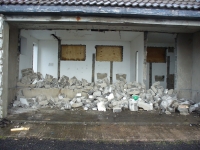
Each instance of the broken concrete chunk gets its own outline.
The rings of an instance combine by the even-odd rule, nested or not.
[[[93,94],[93,96],[97,96],[95,97],[101,96],[101,91],[95,91]]]
[[[168,90],[168,94],[171,95],[172,95],[174,90],[173,89],[169,89],[171,90]]]
[[[76,96],[77,97],[81,97],[81,93],[77,93]]]
[[[157,93],[157,89],[153,86],[151,86],[151,90],[152,89],[154,93]]]
[[[132,111],[138,111],[138,106],[137,101],[133,100],[135,99],[130,99],[129,102],[129,110]]]
[[[159,81],[152,84],[154,85],[151,85],[155,87],[160,85],[160,82]]]
[[[97,110],[97,107],[93,107],[95,108],[92,108],[92,110]]]
[[[45,106],[49,103],[48,102],[47,100],[42,100],[44,101],[40,101],[37,103],[41,106]]]
[[[77,98],[76,101],[76,102],[80,103],[82,101],[81,98]]]
[[[178,109],[181,115],[189,115],[188,111],[189,107],[188,105],[182,104],[178,106]]]
[[[53,76],[48,74],[46,74],[45,79],[45,81],[50,82],[53,80]]]
[[[113,113],[118,113],[122,111],[121,107],[118,105],[116,106],[114,106],[113,109]]]
[[[145,110],[149,111],[153,110],[153,104],[151,102],[150,104],[140,101],[138,101],[138,107],[143,108]]]
[[[114,99],[114,94],[112,92],[111,95],[110,93],[108,97],[107,95],[107,98],[109,101],[113,99]]]
[[[166,111],[164,112],[168,115],[172,114],[170,113],[172,112]]]
[[[22,105],[30,106],[29,105],[29,104],[26,98],[20,98],[20,101]]]
[[[68,102],[64,105],[64,109],[68,110],[71,109],[71,104]]]
[[[140,94],[140,90],[137,88],[133,88],[128,90],[127,91],[129,95],[136,95]]]
[[[88,109],[88,107],[84,107],[83,109],[87,111]]]
[[[98,112],[99,111],[106,111],[105,103],[104,102],[101,102],[97,103]]]
[[[20,104],[21,102],[17,100],[15,102],[14,100],[13,107],[17,107],[21,105]]]
[[[81,101],[80,103],[76,103],[72,104],[72,107],[75,108],[83,106],[83,103]]]

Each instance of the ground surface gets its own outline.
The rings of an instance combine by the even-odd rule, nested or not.
[[[174,113],[170,115],[163,114],[161,115],[156,111],[146,112],[148,111],[131,112],[126,110],[120,113],[114,113],[110,110],[105,112],[91,111],[84,111],[81,109],[70,111],[64,111],[53,109],[41,109],[27,112],[27,110],[21,109],[16,110],[12,110],[7,119],[12,120],[12,123],[4,128],[0,128],[0,143],[1,149],[52,149],[122,149],[185,149],[200,149],[200,119],[199,114],[193,113],[187,116],[182,116],[178,113]],[[21,126],[31,128],[27,131],[18,131],[14,132],[10,130],[17,126],[21,127]]]
[[[55,150],[73,149],[78,150],[108,150],[106,149],[113,150],[155,150],[159,149],[166,150],[199,150],[200,148],[200,143],[198,142],[172,142],[156,142],[152,143],[146,142],[141,142],[121,143],[110,143],[86,141],[65,141],[46,139],[3,139],[5,140],[0,140],[1,149],[4,150]]]
[[[161,116],[158,111],[144,111],[132,112],[128,110],[123,110],[122,112],[118,113],[113,113],[112,110],[107,110],[106,112],[92,111],[85,111],[82,109],[76,109],[63,111],[58,109],[45,108],[31,111],[30,109],[18,108],[14,108],[16,109],[12,109],[11,113],[9,114],[8,119],[15,121],[27,122],[32,123],[38,122],[41,123],[41,122],[46,123],[51,123],[56,124],[54,123],[63,124],[84,124],[82,123],[91,124],[118,124],[145,125],[149,125],[147,124],[154,125],[172,124],[179,125],[177,124],[182,125],[196,124],[200,123],[200,119],[199,114],[195,113],[185,116],[181,115],[178,113],[173,113],[170,115],[162,114]]]

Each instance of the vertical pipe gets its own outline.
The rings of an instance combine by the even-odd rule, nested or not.
[[[57,72],[58,76],[58,81],[60,78],[60,64],[61,50],[61,41],[62,40],[58,39],[58,74]]]
[[[139,65],[138,62],[139,64],[138,60],[139,62],[138,57],[138,51],[136,51],[136,64],[135,68],[136,68],[135,74],[135,78],[136,82],[140,82],[138,80],[138,68],[139,70],[138,65]]]

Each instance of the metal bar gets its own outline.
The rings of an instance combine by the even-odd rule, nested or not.
[[[114,83],[113,82],[113,62],[111,60],[110,65],[110,84]]]
[[[60,64],[61,50],[61,40],[58,40],[58,74],[57,72],[58,76],[58,79],[60,79]]]
[[[60,64],[61,50],[61,39],[54,34],[50,34],[56,39],[57,39],[58,43],[58,70],[57,71],[58,79],[60,79]]]
[[[92,82],[94,82],[95,72],[95,53],[93,53],[92,56]]]

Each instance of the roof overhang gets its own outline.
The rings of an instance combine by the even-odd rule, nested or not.
[[[5,16],[5,19],[9,24],[14,26],[20,29],[26,29],[49,30],[62,30],[60,29],[67,30],[71,29],[76,30],[92,30],[92,29],[96,30],[113,31],[111,30],[126,31],[152,31],[157,32],[180,33],[194,33],[200,31],[200,21],[186,20],[180,20],[158,19],[136,18],[135,17],[129,18],[124,17],[118,18],[109,17],[79,16],[30,16],[32,17],[24,15],[21,16],[12,15],[8,16]]]
[[[15,14],[16,15],[65,15],[69,15],[94,16],[115,17],[137,17],[152,18],[156,18],[167,19],[165,18],[175,19],[200,20],[200,10],[185,10],[177,9],[155,8],[143,8],[135,7],[137,8],[129,7],[114,7],[106,6],[108,7],[102,6],[76,6],[70,5],[72,6],[52,5],[0,5],[0,14],[9,15]]]

